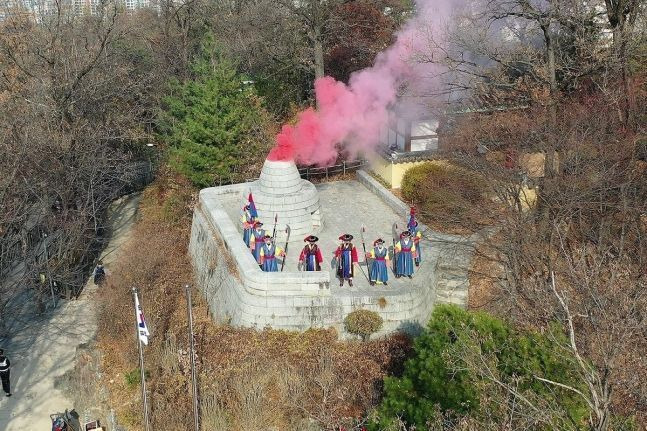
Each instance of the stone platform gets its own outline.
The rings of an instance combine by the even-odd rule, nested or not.
[[[201,190],[199,204],[194,214],[190,249],[198,286],[206,296],[216,320],[241,326],[261,328],[267,326],[280,329],[303,330],[312,327],[335,327],[342,336],[347,336],[343,330],[343,318],[354,309],[368,309],[378,312],[384,319],[383,333],[401,330],[414,333],[426,323],[435,303],[448,302],[464,305],[467,299],[467,268],[471,254],[471,244],[465,238],[436,233],[423,226],[422,254],[423,263],[412,279],[404,278],[396,279],[390,270],[389,286],[371,286],[361,272],[356,273],[353,287],[339,287],[332,256],[341,233],[353,234],[364,272],[368,274],[364,261],[360,233],[360,226],[366,225],[366,246],[369,251],[374,239],[381,237],[392,247],[392,226],[395,221],[402,230],[407,225],[408,207],[365,172],[359,171],[356,181],[333,182],[317,185],[322,218],[326,221],[317,233],[325,262],[321,272],[297,272],[297,257],[303,245],[303,235],[289,244],[286,265],[283,273],[262,273],[243,242],[239,223],[240,209],[251,184],[243,184]],[[270,234],[274,220],[262,220]],[[277,229],[285,230],[285,223],[279,218]]]

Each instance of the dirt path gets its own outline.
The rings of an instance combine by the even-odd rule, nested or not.
[[[58,382],[64,374],[74,368],[78,346],[87,343],[94,338],[96,331],[95,307],[92,299],[97,289],[90,280],[79,299],[71,301],[61,301],[52,315],[21,319],[30,321],[17,327],[11,328],[11,333],[15,335],[2,346],[12,363],[11,380],[13,396],[9,398],[0,395],[0,430],[9,431],[38,431],[51,429],[50,414],[74,408],[72,398],[58,389]],[[136,218],[140,195],[132,194],[116,201],[110,206],[109,223],[112,229],[112,236],[101,256],[109,275],[111,263],[116,259],[125,241]]]

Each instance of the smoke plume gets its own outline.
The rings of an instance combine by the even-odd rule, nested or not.
[[[450,11],[449,1],[417,0],[416,13],[397,34],[394,44],[378,55],[373,66],[354,73],[346,84],[329,77],[320,78],[314,83],[318,110],[310,108],[299,113],[296,124],[283,126],[281,131],[276,137],[276,142],[268,157],[271,160],[294,160],[298,163],[323,165],[335,160],[340,149],[353,159],[358,153],[366,153],[376,148],[379,143],[380,130],[388,123],[389,111],[396,104],[398,90],[405,82],[415,82],[424,71],[424,64],[414,61],[416,54],[424,51],[429,40],[430,32],[434,34],[440,29],[440,24]]]

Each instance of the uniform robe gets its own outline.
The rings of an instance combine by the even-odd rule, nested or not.
[[[358,263],[358,257],[356,248],[351,244],[341,244],[335,252],[335,256],[337,259],[337,276],[341,279],[352,279],[354,275],[354,267],[353,263]]]
[[[389,260],[388,249],[387,247],[380,248],[376,246],[369,252],[369,257],[373,259],[370,270],[369,277],[370,281],[378,284],[382,284],[388,282],[388,266],[387,261]]]
[[[311,247],[307,244],[303,249],[299,257],[299,262],[303,262],[304,266],[304,271],[321,271],[321,264],[323,261],[323,257],[319,248],[316,244]]]
[[[413,275],[414,269],[414,259],[416,252],[415,242],[409,238],[403,238],[395,244],[395,252],[397,253],[395,274],[399,276],[409,276]]]
[[[243,228],[243,239],[247,247],[250,247],[250,242],[252,234],[254,218],[253,218],[248,210],[245,210],[242,216],[241,221]]]
[[[260,257],[261,269],[265,272],[278,272],[277,256],[283,256],[284,252],[282,248],[278,247],[273,244],[268,245],[264,243],[260,248]]]
[[[260,249],[264,244],[265,230],[263,229],[259,230],[255,229],[252,231],[252,235],[250,239],[250,246],[253,255],[256,261],[260,264]]]
[[[421,253],[420,240],[422,237],[422,235],[417,226],[412,229],[410,229],[411,235],[413,239],[415,246],[416,253],[415,262],[419,264],[421,261]]]

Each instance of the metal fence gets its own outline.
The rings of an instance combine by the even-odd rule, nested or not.
[[[362,159],[349,162],[347,161],[343,161],[339,164],[322,167],[304,167],[298,169],[301,178],[308,180],[315,179],[328,179],[336,175],[345,175],[356,171],[368,164],[367,160]],[[223,186],[255,181],[259,177],[251,178],[246,178],[234,171],[231,171],[228,175],[218,176],[214,182],[214,186]]]
[[[323,178],[327,179],[331,176],[338,175],[344,175],[358,170],[362,167],[368,164],[368,160],[357,160],[350,162],[344,161],[340,164],[323,167],[312,167],[300,168],[299,171],[301,177],[307,180],[319,178]]]

